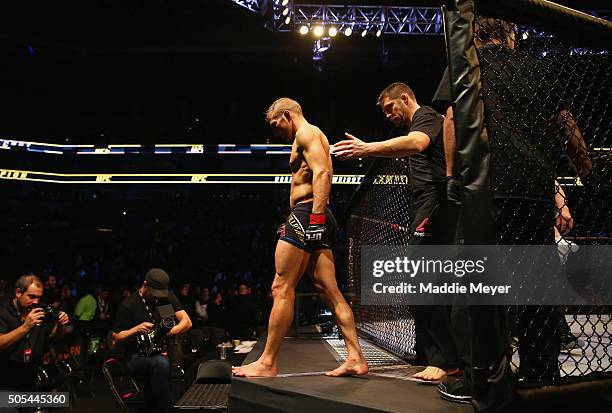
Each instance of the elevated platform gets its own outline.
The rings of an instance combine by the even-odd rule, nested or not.
[[[423,384],[408,379],[419,367],[413,367],[364,341],[364,348],[367,358],[371,360],[371,374],[361,377],[349,377],[335,378],[324,376],[325,372],[333,369],[339,365],[343,352],[335,342],[318,339],[286,339],[279,356],[279,376],[274,378],[260,378],[252,379],[234,378],[230,391],[229,406],[229,413],[258,412],[299,412],[369,413],[373,412],[466,413],[472,412],[471,406],[446,402],[439,397],[435,385]],[[245,360],[247,364],[257,359],[263,350],[264,341],[262,339]],[[392,371],[404,371],[403,379],[384,377],[378,374],[388,374]]]

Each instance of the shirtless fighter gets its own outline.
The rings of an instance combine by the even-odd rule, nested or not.
[[[298,103],[290,98],[282,98],[275,101],[266,112],[266,119],[276,137],[292,143],[290,166],[292,173],[290,204],[292,211],[281,229],[275,253],[276,274],[272,285],[273,307],[270,315],[267,340],[264,351],[257,361],[247,365],[232,368],[235,376],[254,377],[267,377],[277,375],[277,361],[280,345],[293,320],[295,289],[301,276],[307,271],[315,287],[332,311],[344,338],[348,352],[347,360],[335,370],[325,373],[330,376],[362,375],[368,373],[368,366],[359,345],[352,311],[339,290],[336,282],[334,261],[331,248],[336,236],[337,224],[328,206],[332,177],[332,165],[328,140],[319,128],[307,122]]]

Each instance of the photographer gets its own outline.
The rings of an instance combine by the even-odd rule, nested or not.
[[[42,356],[48,349],[50,337],[59,334],[63,334],[63,326],[67,324],[69,320],[67,314],[52,307],[40,304],[44,287],[42,282],[36,275],[24,275],[19,278],[15,285],[13,298],[0,308],[0,372],[0,388],[23,391],[32,390],[34,385],[37,367],[42,364]]]
[[[120,303],[118,308],[112,335],[113,345],[121,344],[125,346],[126,356],[126,365],[129,372],[138,378],[145,379],[150,386],[150,394],[153,398],[154,404],[161,411],[172,411],[172,394],[170,380],[168,358],[162,354],[164,351],[163,346],[143,349],[142,343],[149,337],[151,332],[155,331],[156,342],[160,334],[162,343],[165,338],[183,333],[190,329],[192,325],[190,318],[182,308],[176,296],[168,291],[169,277],[164,270],[153,268],[148,271],[144,281],[137,294],[133,294]],[[167,331],[160,332],[161,327],[168,325],[168,318],[173,323],[174,317],[179,322]]]

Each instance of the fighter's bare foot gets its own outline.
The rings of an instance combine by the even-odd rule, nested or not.
[[[241,366],[236,366],[232,367],[232,371],[235,376],[242,377],[275,377],[278,373],[276,367],[264,365],[261,361],[258,360],[254,362],[247,365]]]
[[[336,377],[354,375],[363,375],[367,374],[369,370],[368,365],[365,359],[360,359],[356,360],[346,360],[342,365],[335,369],[326,373],[326,376],[331,376]]]
[[[432,366],[428,366],[420,372],[414,374],[413,377],[423,380],[428,381],[439,381],[444,377],[448,375],[453,375],[458,373],[459,369],[451,369],[447,370],[441,369],[437,367]]]

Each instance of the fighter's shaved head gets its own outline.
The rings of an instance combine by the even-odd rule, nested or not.
[[[272,119],[277,117],[281,114],[286,110],[303,116],[302,109],[300,105],[297,101],[286,97],[281,98],[273,102],[265,113],[266,121],[270,121]]]

